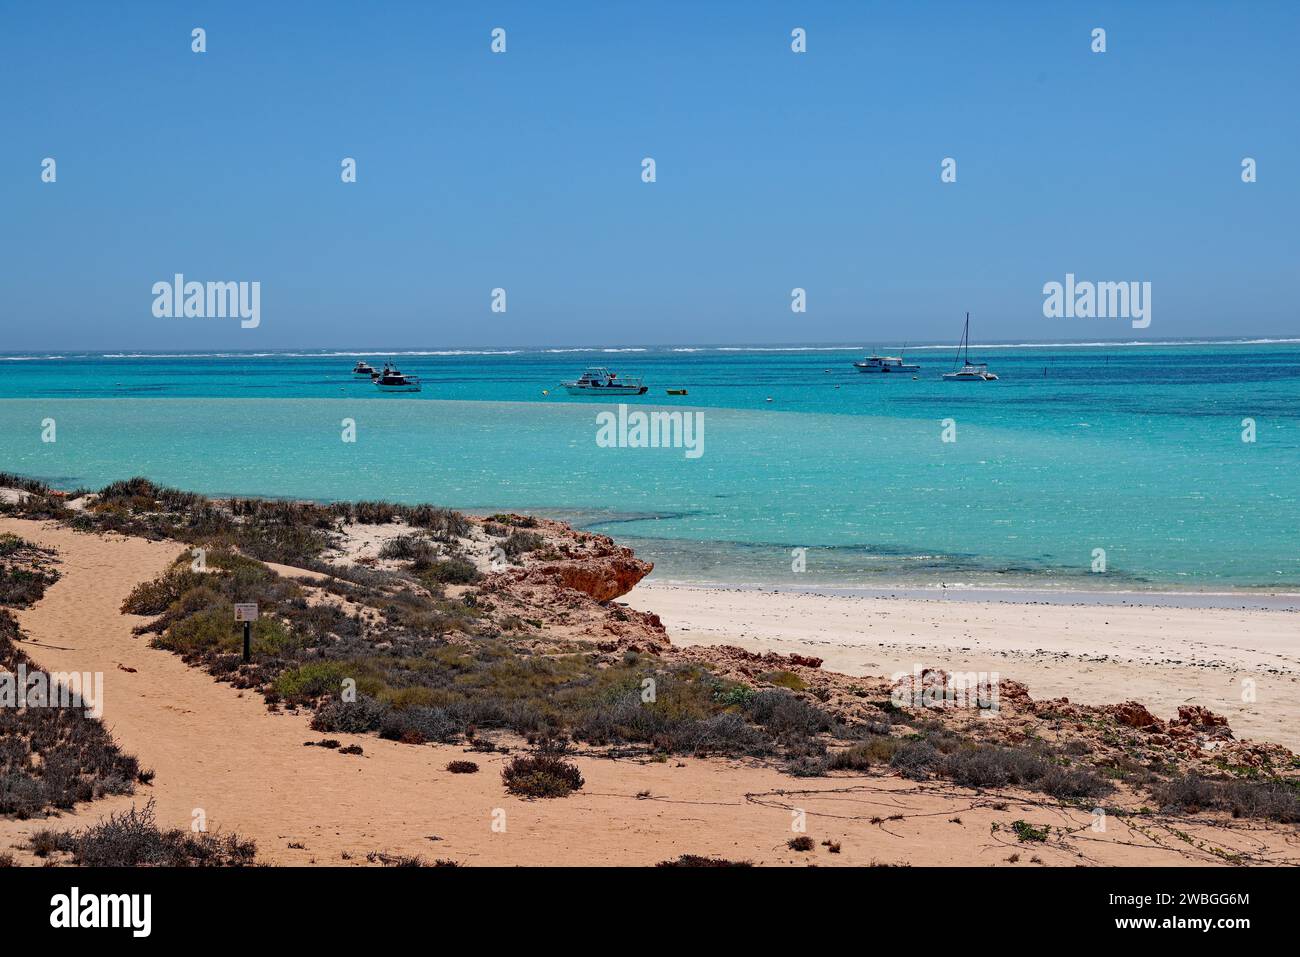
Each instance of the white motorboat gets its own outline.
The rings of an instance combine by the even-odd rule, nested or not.
[[[878,373],[887,374],[919,371],[919,364],[907,364],[902,357],[872,355],[853,364],[858,371],[864,373]]]
[[[352,370],[354,374],[358,375],[373,376],[376,370],[364,360],[359,360]]]
[[[380,391],[391,392],[421,392],[421,385],[418,377],[410,376],[391,372],[372,380]]]
[[[987,363],[972,363],[969,359],[969,313],[967,313],[963,335],[957,358],[963,362],[961,368],[943,374],[942,378],[946,381],[996,381],[999,376],[988,371]]]
[[[390,363],[385,363],[383,371],[372,374],[372,381],[379,390],[387,392],[417,392],[421,391],[420,377],[413,375],[408,375],[399,371],[396,366]]]
[[[617,374],[602,367],[591,367],[584,371],[582,375],[575,381],[560,383],[570,395],[599,396],[624,395],[643,395],[649,390],[643,383],[641,378],[631,379],[620,379]]]

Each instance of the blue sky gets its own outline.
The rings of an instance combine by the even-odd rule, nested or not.
[[[1298,129],[1300,4],[1288,3],[918,3],[110,3],[8,4],[0,13],[0,294],[1,350],[573,345],[954,340],[969,309],[978,340],[1300,335]],[[1151,281],[1153,325],[1140,334],[1120,320],[1044,319],[1042,285],[1069,272],[1082,279]],[[255,331],[230,320],[155,319],[150,287],[180,271],[193,280],[260,280],[263,320]],[[507,29],[507,54],[489,52],[491,28]],[[340,183],[342,157],[358,160],[358,183]],[[791,28],[807,28],[808,53],[790,52]],[[491,288],[507,289],[507,313],[489,311]],[[208,53],[191,53],[190,30],[207,29]],[[807,289],[808,313],[791,313],[790,290]],[[1244,156],[1258,160],[1258,183],[1240,182]],[[1107,53],[1090,52],[1090,30],[1107,29]],[[957,159],[957,183],[940,183],[940,161]],[[57,183],[39,181],[45,156],[57,159]],[[656,159],[658,182],[640,181],[644,156]]]

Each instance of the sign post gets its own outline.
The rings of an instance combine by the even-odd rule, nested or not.
[[[243,623],[243,640],[242,659],[245,664],[251,661],[251,625],[258,617],[258,607],[256,603],[238,603],[234,605],[235,613],[235,621]]]

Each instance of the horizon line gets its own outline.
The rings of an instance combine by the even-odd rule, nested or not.
[[[102,347],[86,349],[32,349],[0,352],[1,357],[52,361],[70,356],[112,358],[254,357],[295,353],[302,357],[355,356],[422,353],[434,356],[479,355],[514,355],[522,353],[638,352],[751,351],[858,351],[881,346],[834,342],[797,340],[785,342],[633,343],[602,345],[553,345],[465,346],[407,345],[366,348],[353,348],[345,346],[270,346],[259,348],[160,348],[167,351],[150,352],[144,347]],[[1082,348],[1124,348],[1167,345],[1271,345],[1300,344],[1300,336],[1237,336],[1175,337],[1119,340],[1075,339],[1040,340],[1019,338],[971,343],[970,349],[1063,347]],[[889,348],[912,349],[957,348],[956,344],[946,340],[927,340],[900,343],[896,340],[880,339]]]

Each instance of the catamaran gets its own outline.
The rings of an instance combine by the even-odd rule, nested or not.
[[[589,367],[577,380],[560,383],[570,395],[642,395],[648,391],[648,387],[642,384],[642,378],[628,379],[620,379],[617,374],[602,367]]]
[[[994,381],[998,379],[997,375],[988,371],[987,363],[970,363],[969,358],[969,313],[967,313],[963,334],[957,356],[963,363],[962,368],[943,374],[942,378],[946,381]]]

